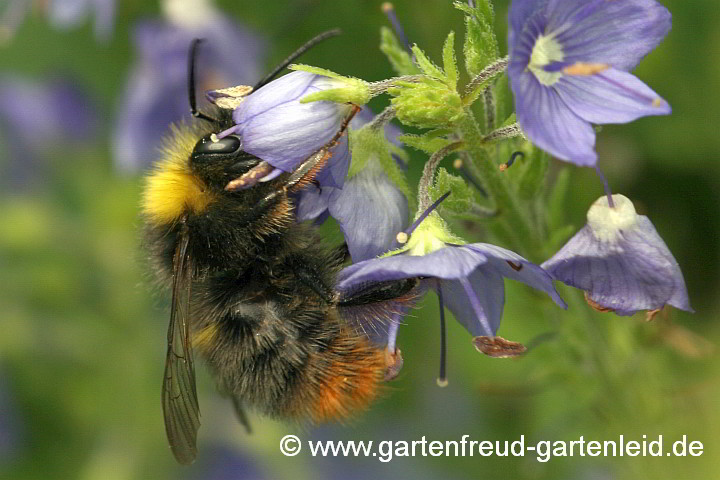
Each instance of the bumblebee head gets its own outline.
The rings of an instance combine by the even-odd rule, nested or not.
[[[241,138],[235,135],[231,135],[215,141],[211,141],[210,134],[206,134],[196,143],[190,155],[189,164],[191,171],[198,177],[213,191],[219,193],[224,191],[228,183],[241,176],[260,163],[261,159],[244,151]]]

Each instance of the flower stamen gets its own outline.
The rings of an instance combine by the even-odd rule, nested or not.
[[[412,55],[413,53],[411,49],[403,28],[395,13],[394,6],[391,2],[384,2],[381,7],[382,11],[386,14],[392,25],[396,35],[401,43],[405,46],[406,50]]]
[[[563,68],[562,70],[564,74],[575,76],[587,76],[594,75],[603,71],[611,67],[607,64],[599,63],[593,63],[577,62],[573,64]]]
[[[440,327],[441,333],[440,338],[441,342],[440,359],[440,368],[439,375],[437,379],[437,385],[440,387],[446,387],[448,383],[446,372],[446,351],[447,353],[446,327],[444,311],[444,305],[441,284],[440,280],[436,279],[436,284],[440,313]]]
[[[406,231],[398,233],[396,237],[397,242],[402,244],[407,243],[411,234],[440,204],[443,201],[451,194],[451,191],[448,191],[440,197],[423,212]]]
[[[508,168],[512,166],[516,158],[520,157],[524,158],[525,154],[522,152],[518,151],[513,153],[510,158],[506,163],[502,164],[499,166],[499,170],[503,172],[507,170]]]

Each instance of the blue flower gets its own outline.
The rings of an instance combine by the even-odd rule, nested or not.
[[[404,194],[386,173],[377,154],[372,154],[367,160],[363,168],[347,180],[342,189],[330,187],[317,188],[311,185],[298,196],[296,213],[298,221],[310,220],[323,221],[329,215],[336,219],[342,231],[353,262],[357,262],[378,256],[392,248],[397,233],[407,228],[409,215],[408,202]],[[373,118],[372,112],[364,107],[350,123],[350,129],[357,129],[370,122]],[[385,139],[395,144],[400,129],[388,123],[383,129]],[[388,158],[394,158],[398,166],[402,165],[400,160],[388,151]]]
[[[8,377],[0,373],[0,412],[3,412],[0,416],[0,461],[4,462],[10,460],[17,455],[23,440],[23,427],[16,404],[11,397],[11,392],[9,386]]]
[[[218,138],[231,134],[242,136],[243,150],[260,158],[281,171],[289,172],[332,140],[341,129],[343,122],[351,112],[351,105],[327,101],[301,103],[302,98],[313,93],[343,86],[342,81],[319,75],[301,71],[297,71],[285,75],[269,83],[246,97],[233,112],[234,127],[218,134]],[[344,136],[331,151],[332,157],[316,178],[321,186],[342,187],[349,168],[349,156],[347,140]]]
[[[115,16],[115,0],[50,0],[46,2],[33,2],[29,0],[10,0],[5,6],[0,9],[0,42],[13,37],[16,30],[20,27],[31,8],[39,6],[47,16],[49,22],[53,27],[64,30],[76,27],[82,23],[90,13],[91,9],[94,16],[94,31],[96,38],[107,42],[113,31]]]
[[[90,99],[72,82],[59,78],[52,78],[45,82],[38,82],[25,78],[5,76],[0,78],[0,141],[4,147],[2,167],[0,174],[3,184],[12,187],[24,186],[41,178],[45,160],[50,153],[73,143],[77,144],[93,137],[97,132],[98,115]]]
[[[229,20],[213,9],[204,9],[191,20],[182,18],[177,14],[170,14],[170,21],[144,21],[137,25],[134,34],[134,41],[140,57],[130,73],[122,101],[113,142],[114,159],[120,169],[133,172],[149,166],[157,157],[156,144],[167,131],[170,124],[190,117],[187,93],[187,59],[189,43],[195,38],[204,38],[197,60],[198,91],[229,85],[255,82],[261,75],[259,61],[263,48],[259,39],[237,24]]]
[[[595,133],[591,124],[626,123],[643,116],[671,113],[670,106],[645,84],[628,72],[666,36],[671,26],[671,17],[667,9],[653,0],[513,0],[510,11],[509,48],[510,54],[508,73],[515,98],[517,120],[532,142],[558,158],[583,166],[594,166],[598,157],[594,151]]]
[[[50,0],[48,7],[48,17],[50,22],[54,27],[62,29],[74,28],[84,21],[91,9],[94,16],[94,32],[97,38],[106,41],[112,33],[116,7],[115,0]]]
[[[614,208],[610,207],[607,196],[598,199],[589,210],[587,215],[588,223],[559,251],[542,265],[554,278],[586,292],[586,298],[591,305],[600,310],[610,310],[620,315],[631,315],[640,310],[654,311],[662,308],[667,304],[686,311],[692,311],[682,273],[678,264],[648,218],[637,214],[631,201],[622,195],[612,195]]]
[[[340,272],[336,286],[337,290],[344,293],[373,283],[412,278],[424,278],[427,286],[436,290],[455,317],[474,337],[494,337],[500,324],[505,300],[504,279],[509,278],[520,281],[549,295],[559,306],[566,308],[565,302],[560,298],[553,285],[552,279],[543,269],[511,251],[489,244],[479,243],[460,245],[457,239],[448,233],[441,218],[434,212],[415,229],[405,247],[383,257],[367,260],[351,265]]]

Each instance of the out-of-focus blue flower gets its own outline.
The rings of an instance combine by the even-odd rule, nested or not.
[[[34,4],[41,3],[40,7],[47,16],[49,22],[53,27],[64,30],[74,28],[84,22],[91,10],[94,17],[94,31],[96,38],[105,41],[109,39],[113,31],[115,15],[115,0],[50,0],[46,2],[34,2],[30,0],[8,0],[0,9],[0,43],[4,40],[11,38],[27,16],[29,10],[35,6]]]
[[[168,21],[144,21],[136,26],[134,37],[138,58],[130,73],[122,101],[113,143],[114,159],[119,168],[126,171],[136,171],[150,165],[156,158],[158,141],[167,131],[171,123],[190,118],[187,91],[187,64],[188,48],[193,38],[203,38],[197,60],[197,92],[230,85],[252,83],[261,77],[260,59],[263,48],[259,39],[244,28],[225,17],[209,5],[205,5],[200,8],[186,10],[174,5],[182,2],[165,2]],[[203,95],[198,94],[199,108],[203,108]]]
[[[6,383],[7,377],[0,375],[0,461],[7,458],[10,458],[17,449],[20,442],[21,435],[19,421],[14,403],[10,397],[10,393]]]
[[[667,9],[653,0],[513,0],[510,11],[509,47],[510,55],[508,73],[515,98],[517,120],[533,143],[559,158],[582,166],[591,166],[596,163],[595,134],[591,124],[626,123],[643,116],[671,113],[670,106],[645,84],[628,72],[666,36],[671,26],[671,16]]]
[[[607,197],[599,198],[589,210],[587,215],[588,223],[559,251],[542,265],[553,277],[571,286],[584,290],[589,303],[599,309],[609,309],[620,315],[631,315],[640,310],[657,310],[668,304],[683,310],[692,311],[682,273],[678,264],[648,218],[637,214],[631,201],[625,197],[617,194],[612,196],[614,208],[610,207]]]
[[[94,16],[94,30],[96,37],[103,40],[107,40],[112,33],[115,14],[115,0],[50,0],[48,7],[48,17],[51,25],[57,28],[65,29],[77,27],[89,15],[91,9]]]
[[[296,214],[298,221],[314,219],[324,220],[328,214],[336,219],[342,231],[353,263],[375,257],[387,251],[394,245],[396,234],[407,228],[409,213],[407,198],[395,183],[391,181],[375,154],[366,161],[364,168],[347,180],[342,189],[329,187],[318,188],[311,186],[299,195]],[[369,109],[363,108],[350,123],[350,129],[358,129],[373,119],[373,114]],[[400,134],[400,129],[387,123],[384,128],[385,139],[397,143],[396,137]],[[402,165],[400,159],[395,160]]]
[[[201,480],[265,480],[270,478],[266,473],[261,470],[259,463],[256,459],[249,455],[225,446],[215,446],[208,450],[198,461],[193,467],[192,472],[186,478]]]
[[[566,308],[566,304],[557,293],[552,283],[552,279],[543,269],[511,251],[493,245],[480,243],[461,245],[448,232],[441,219],[434,211],[412,234],[406,246],[391,255],[364,261],[352,265],[339,272],[336,289],[341,292],[351,292],[358,287],[373,283],[411,278],[426,278],[429,286],[435,289],[444,298],[446,306],[452,311],[458,321],[474,336],[494,337],[501,321],[504,304],[504,277],[517,280],[546,293],[561,307]]]
[[[340,130],[343,122],[350,112],[352,106],[329,101],[299,102],[302,98],[313,93],[343,86],[342,81],[319,75],[301,71],[296,71],[280,77],[248,95],[233,112],[234,127],[218,134],[218,138],[231,134],[241,135],[244,150],[262,159],[275,168],[287,172],[292,171],[301,163],[332,140]],[[349,157],[347,141],[343,140],[331,150],[332,156],[327,164],[316,178],[320,185],[332,187],[342,187],[348,171]]]
[[[59,151],[71,144],[90,139],[97,131],[98,115],[89,99],[75,84],[60,78],[54,78],[42,83],[23,77],[0,77],[0,150],[4,151],[0,165],[2,182],[7,185],[22,186],[38,178],[43,168],[42,157],[53,151]]]

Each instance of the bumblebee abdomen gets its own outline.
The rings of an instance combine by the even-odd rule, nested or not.
[[[217,377],[221,389],[261,411],[272,416],[319,422],[344,418],[368,406],[377,395],[385,370],[384,350],[371,344],[366,337],[357,333],[338,317],[336,307],[322,302],[313,296],[295,297],[292,302],[285,302],[282,296],[260,297],[249,303],[239,303],[227,308],[220,317],[210,311],[193,335],[193,347],[204,356]]]
[[[345,418],[358,411],[364,410],[376,397],[385,371],[385,358],[383,350],[373,346],[364,338],[351,335],[346,332],[342,336],[338,336],[323,355],[309,357],[308,370],[311,381],[308,385],[308,403],[303,405],[296,413],[303,418],[308,418],[315,422],[320,422]]]

